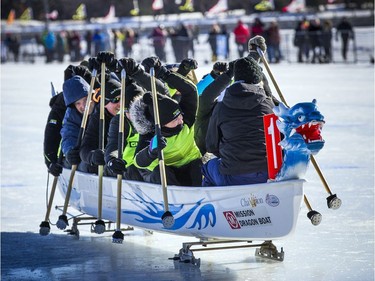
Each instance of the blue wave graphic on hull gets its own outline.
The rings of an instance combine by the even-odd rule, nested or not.
[[[202,206],[199,211],[194,222],[190,228],[189,226],[189,229],[193,229],[197,227],[195,226],[198,225],[198,230],[205,229],[209,224],[211,227],[215,226],[216,222],[216,218],[215,209],[213,205],[211,204],[207,204],[203,206]],[[203,227],[202,227],[201,223],[203,217],[205,219],[205,223]],[[212,220],[210,219],[210,215],[212,216]]]
[[[202,205],[201,202],[205,199],[202,198],[186,211],[183,210],[184,204],[179,205],[169,204],[169,210],[175,218],[175,222],[172,228],[168,230],[175,230],[180,229],[186,225],[189,220],[194,214],[196,210],[199,210],[192,225],[187,229],[192,229],[196,228],[199,230],[207,228],[209,226],[214,227],[216,223],[216,215],[214,206],[211,204],[206,204]],[[137,216],[136,221],[146,224],[162,224],[161,218],[164,213],[164,207],[162,203],[156,202],[146,195],[133,194],[127,193],[130,198],[123,197],[138,207],[142,211],[123,211],[123,214],[132,215]],[[204,225],[202,224],[203,220],[205,221]]]

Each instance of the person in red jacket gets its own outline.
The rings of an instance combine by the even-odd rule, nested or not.
[[[260,18],[255,18],[250,30],[251,34],[252,37],[259,36],[264,36],[264,25]]]
[[[250,37],[250,32],[248,26],[244,24],[241,20],[239,20],[236,26],[233,31],[233,32],[235,36],[235,42],[237,45],[237,46],[239,57],[243,57],[245,52],[247,48],[247,43]]]

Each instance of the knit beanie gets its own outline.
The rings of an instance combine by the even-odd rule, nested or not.
[[[121,84],[120,82],[112,78],[105,82],[105,104],[109,103],[113,99],[121,95]]]
[[[163,126],[172,121],[176,118],[181,114],[181,110],[178,103],[174,100],[167,96],[159,94],[157,94],[160,123],[160,125]],[[150,117],[154,118],[153,103],[152,96],[151,92],[146,92],[143,96],[143,101],[147,106],[148,111],[151,115]]]
[[[257,84],[261,82],[262,78],[262,69],[254,59],[250,57],[245,57],[237,60],[234,65],[234,80],[237,81],[243,80],[247,83],[252,84]]]
[[[88,83],[81,77],[77,75],[69,79],[64,82],[63,87],[63,92],[64,100],[65,104],[67,107],[73,104],[80,99],[87,96],[90,87]]]

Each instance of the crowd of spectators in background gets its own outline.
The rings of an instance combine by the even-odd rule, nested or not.
[[[204,42],[200,42],[198,37],[200,33],[199,26],[186,25],[182,23],[175,27],[164,27],[161,23],[149,33],[141,35],[148,37],[150,50],[165,63],[167,59],[166,46],[169,39],[172,48],[174,57],[177,62],[188,57],[195,57],[195,48],[197,44],[207,43],[211,52],[211,58],[205,61],[229,60],[231,51],[233,56],[243,57],[247,51],[246,45],[250,37],[261,35],[267,40],[267,54],[269,63],[278,63],[284,59],[280,46],[284,37],[280,36],[280,29],[278,23],[274,20],[266,24],[259,18],[255,18],[253,22],[247,24],[240,19],[231,31],[225,24],[214,23],[206,33],[208,39]],[[121,56],[128,57],[135,55],[135,45],[139,44],[140,36],[139,31],[129,28],[125,28],[117,30],[108,29],[88,31],[66,31],[56,32],[46,31],[41,35],[36,37],[35,42],[40,46],[44,46],[41,52],[45,57],[45,62],[50,63],[54,61],[63,62],[66,55],[71,62],[81,61],[86,56],[93,56],[101,51],[121,52]],[[353,28],[347,18],[343,18],[336,27],[336,34],[333,33],[333,26],[330,20],[321,21],[317,18],[309,20],[303,18],[295,27],[292,43],[297,50],[297,63],[332,63],[332,41],[341,39],[341,49],[342,59],[346,62],[348,55],[348,45],[350,40],[355,38]],[[12,61],[20,61],[20,48],[22,44],[21,36],[17,34],[6,34],[2,36],[1,62]],[[230,39],[232,35],[237,50],[230,50]]]
[[[328,63],[332,62],[332,43],[333,37],[332,24],[330,20],[324,20],[322,24],[318,18],[309,21],[304,17],[297,25],[295,29],[294,44],[298,49],[297,61],[301,63],[303,62],[320,63]],[[347,60],[348,44],[349,39],[354,39],[354,32],[352,26],[345,16],[339,23],[336,28],[336,33],[335,37],[337,41],[340,34],[342,41],[342,57],[345,62]]]

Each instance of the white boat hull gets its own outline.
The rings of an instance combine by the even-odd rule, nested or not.
[[[141,182],[122,180],[121,223],[128,225],[145,229],[201,238],[208,238],[243,240],[271,240],[285,237],[294,232],[302,200],[304,180],[293,180],[269,183],[240,186],[206,187],[190,187],[168,186],[169,209],[175,218],[175,225],[170,229],[163,228],[161,217],[164,213],[163,204],[163,193],[160,185]],[[70,206],[86,214],[96,217],[98,213],[98,175],[76,172],[70,200]],[[115,222],[116,218],[117,198],[117,178],[103,177],[102,218]],[[59,186],[64,198],[66,193],[71,170],[65,169],[59,179]]]

